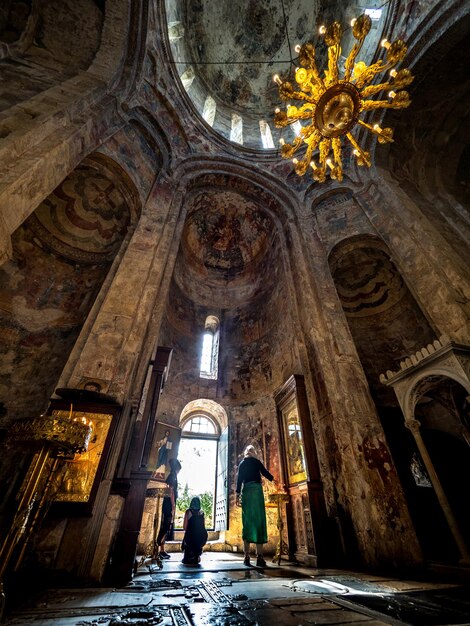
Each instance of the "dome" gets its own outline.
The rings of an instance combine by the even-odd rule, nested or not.
[[[366,11],[372,18],[372,29],[357,60],[370,62],[382,37],[388,10],[379,0],[370,0],[366,6],[359,2],[339,3],[335,6],[320,0],[314,2],[303,0],[246,0],[234,3],[224,0],[216,3],[211,0],[166,1],[168,33],[172,58],[183,86],[196,109],[207,123],[219,134],[235,143],[254,149],[275,149],[281,133],[273,124],[274,109],[280,104],[278,90],[272,79],[274,73],[287,76],[297,64],[295,46],[309,41],[316,43],[319,69],[326,66],[326,47],[318,31],[319,25],[337,20],[343,25],[343,55],[340,59],[341,66],[354,42],[349,24],[351,19]],[[296,132],[292,127],[281,131],[288,136]]]

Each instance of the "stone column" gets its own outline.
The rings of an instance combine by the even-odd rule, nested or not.
[[[185,217],[179,215],[181,204],[179,196],[173,195],[174,182],[165,178],[155,185],[144,208],[143,213],[91,327],[86,329],[88,334],[85,340],[79,338],[83,346],[80,354],[63,383],[65,387],[76,388],[83,377],[105,379],[110,387],[102,389],[128,408],[134,397],[139,396],[148,362],[157,337]],[[85,578],[89,573],[105,514],[111,481],[100,485],[99,497],[91,518],[85,522],[81,521],[75,525],[75,537],[81,536],[86,545],[81,552],[87,560],[79,566],[80,574]],[[133,428],[134,422],[142,417],[135,411],[126,410],[122,415],[114,445],[111,451],[107,474],[114,475],[114,469],[121,453],[125,432]],[[141,379],[135,379],[139,364],[143,365]]]
[[[301,326],[301,342],[305,347],[302,351],[310,376],[305,371],[314,430],[318,433],[320,463],[324,472],[329,467],[330,477],[322,476],[329,493],[327,499],[331,512],[338,506],[352,522],[362,560],[370,566],[387,563],[394,565],[416,564],[422,560],[421,552],[402,490],[368,386],[330,271],[324,246],[314,232],[312,222],[307,216],[302,223],[303,241],[295,225],[290,228],[288,236],[296,303]]]
[[[151,336],[158,337],[159,323],[166,299],[184,219],[179,219],[180,204],[177,198],[173,203],[172,181],[166,179],[161,181],[154,187],[138,224],[92,326],[66,386],[76,388],[83,377],[105,379],[109,384],[108,388],[102,390],[111,395],[119,402],[126,398],[134,385],[133,376],[143,355],[142,350],[145,343],[145,360],[147,364],[153,347],[146,340]]]
[[[405,422],[406,427],[411,431],[431,481],[440,505],[461,555],[461,562],[466,563],[470,563],[470,554],[465,541],[446,495],[433,464],[422,437],[420,430],[421,425],[418,419],[407,419]]]

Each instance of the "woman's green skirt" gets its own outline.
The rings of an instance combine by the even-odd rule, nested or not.
[[[267,529],[264,496],[261,484],[256,482],[251,482],[243,484],[242,497],[242,519],[243,529],[242,536],[243,540],[252,543],[267,543]]]

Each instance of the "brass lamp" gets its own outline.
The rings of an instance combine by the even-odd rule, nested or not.
[[[36,452],[31,463],[24,482],[20,491],[21,495],[9,530],[0,548],[0,621],[2,621],[5,602],[3,590],[3,577],[16,547],[22,542],[21,550],[17,554],[14,570],[18,569],[24,555],[28,539],[41,518],[42,511],[46,503],[53,475],[60,458],[74,453],[86,451],[91,437],[93,424],[85,419],[73,419],[73,409],[71,405],[69,418],[51,415],[19,420],[12,426],[8,434],[7,446],[26,446]],[[51,466],[48,462],[51,457],[55,457]]]
[[[345,137],[352,146],[354,155],[359,166],[371,166],[370,154],[361,148],[350,131],[358,124],[378,137],[379,144],[393,142],[393,132],[391,128],[382,128],[377,124],[371,125],[359,119],[361,114],[370,110],[391,108],[398,109],[409,107],[410,101],[409,94],[401,89],[411,83],[414,78],[408,69],[395,70],[394,66],[405,58],[407,50],[405,43],[399,39],[392,43],[385,39],[380,43],[386,50],[386,62],[380,60],[368,67],[363,61],[355,62],[371,26],[371,18],[364,14],[351,22],[353,36],[356,41],[345,62],[344,75],[340,77],[338,62],[341,52],[342,25],[335,21],[329,27],[321,26],[319,31],[328,46],[328,67],[321,76],[316,66],[314,45],[309,43],[296,47],[300,65],[295,72],[295,80],[299,86],[298,90],[289,82],[276,75],[272,78],[279,86],[279,96],[284,101],[297,100],[299,105],[288,105],[286,110],[276,109],[274,123],[280,129],[296,122],[307,122],[291,145],[281,138],[281,155],[285,158],[293,158],[294,168],[297,174],[303,176],[311,167],[313,180],[324,183],[328,171],[331,178],[341,181],[343,177],[341,138]],[[389,78],[377,84],[371,84],[377,75],[390,69]],[[293,156],[301,146],[306,146],[305,154],[299,159]],[[388,99],[373,100],[369,98],[385,91]],[[314,151],[319,149],[318,164],[314,158]]]

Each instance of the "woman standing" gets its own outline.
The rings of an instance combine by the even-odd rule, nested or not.
[[[257,553],[257,567],[266,567],[266,563],[263,557],[263,544],[268,542],[266,516],[264,498],[261,481],[261,475],[265,476],[269,481],[273,481],[273,477],[257,457],[253,445],[248,445],[244,452],[244,459],[239,463],[236,493],[236,505],[242,507],[242,523],[243,529],[242,536],[244,544],[244,564],[250,566],[250,544],[255,542]]]

